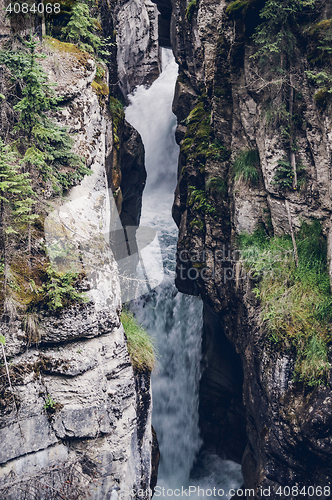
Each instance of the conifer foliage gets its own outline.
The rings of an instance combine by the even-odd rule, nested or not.
[[[106,56],[110,54],[106,48],[114,44],[110,42],[110,37],[104,40],[97,32],[102,30],[101,26],[98,20],[90,16],[89,7],[83,3],[76,3],[72,9],[70,20],[67,25],[61,30],[62,34],[69,42],[77,44],[80,48],[82,50],[98,56]]]
[[[59,125],[52,118],[52,112],[57,111],[61,100],[55,96],[54,86],[47,82],[47,76],[37,59],[43,57],[38,48],[39,40],[31,36],[23,49],[13,52],[9,50],[0,52],[0,63],[5,64],[9,71],[12,89],[20,88],[21,92],[0,97],[7,100],[6,106],[11,106],[15,113],[16,124],[7,137],[7,146],[0,138],[0,264],[1,296],[8,302],[12,301],[20,307],[21,312],[27,311],[34,314],[42,306],[54,312],[74,302],[81,302],[85,299],[75,288],[78,277],[72,273],[63,274],[53,272],[49,265],[42,245],[32,239],[41,232],[38,220],[45,213],[46,201],[43,192],[47,192],[47,198],[54,194],[62,194],[82,179],[84,175],[91,174],[91,170],[86,167],[84,159],[73,151],[73,139],[66,128]],[[38,296],[38,301],[32,305],[31,298],[34,294]],[[22,260],[22,252],[28,257]]]
[[[24,151],[23,162],[29,172],[36,170],[44,181],[51,179],[54,191],[59,193],[78,183],[86,174],[91,174],[90,170],[85,167],[83,159],[72,151],[73,141],[66,128],[58,125],[47,117],[46,113],[57,106],[59,100],[55,95],[53,87],[47,83],[47,76],[37,60],[39,56],[36,52],[38,41],[30,36],[30,41],[25,43],[29,51],[28,64],[22,75],[25,86],[22,92],[23,97],[14,109],[20,113],[19,119],[15,128],[20,134],[19,144]]]
[[[285,52],[289,55],[294,46],[294,37],[292,29],[297,22],[302,12],[309,9],[313,8],[315,4],[315,0],[268,0],[259,14],[263,22],[258,26],[253,37],[254,41],[260,46],[254,57],[261,56],[271,56]]]
[[[39,216],[31,213],[31,209],[36,202],[29,177],[29,173],[20,173],[16,157],[0,139],[0,240],[2,248],[3,259],[4,289],[4,295],[6,295],[8,268],[8,241],[11,236],[16,233],[16,225],[29,224]]]

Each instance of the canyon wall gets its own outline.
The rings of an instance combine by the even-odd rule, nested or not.
[[[171,26],[172,47],[179,66],[179,73],[173,107],[178,119],[177,140],[181,147],[177,185],[173,210],[173,216],[179,228],[177,286],[182,292],[201,296],[206,305],[206,344],[204,362],[206,367],[202,377],[200,418],[204,441],[222,456],[234,458],[241,456],[245,487],[255,489],[257,498],[263,498],[260,488],[271,487],[271,498],[278,498],[276,491],[279,486],[330,486],[332,481],[331,457],[331,377],[323,384],[313,388],[294,381],[295,355],[291,348],[271,343],[261,318],[261,305],[253,290],[257,285],[254,279],[241,279],[242,263],[230,256],[237,247],[237,237],[243,233],[252,234],[259,228],[268,236],[297,233],[304,222],[319,221],[328,247],[328,263],[331,259],[331,134],[329,99],[319,101],[320,93],[327,92],[307,77],[315,46],[312,36],[318,37],[320,26],[329,25],[330,2],[316,2],[313,9],[305,9],[297,26],[293,25],[294,47],[287,66],[279,76],[269,64],[263,64],[253,56],[258,49],[251,37],[262,20],[260,13],[265,2],[257,0],[234,2],[203,0],[187,3],[182,0],[172,0],[173,14]],[[279,164],[293,154],[297,164],[305,164],[306,180],[301,188],[281,189],[274,181]],[[259,166],[259,178],[257,183],[246,182],[243,178],[234,178],[233,164],[242,152],[257,151]],[[295,116],[296,149],[290,153],[281,116],[271,115],[271,108],[290,110]],[[243,415],[238,393],[242,380],[242,369],[247,445],[243,430]],[[199,273],[203,269],[207,270],[207,277]]]
[[[105,34],[116,24],[119,37],[128,36],[127,21],[134,32],[136,14],[142,17],[143,41],[137,54],[128,61],[123,51],[133,41],[118,46],[119,75],[116,65],[116,53],[109,54],[103,77],[96,82],[96,64],[93,58],[53,39],[49,39],[36,49],[47,56],[40,60],[50,82],[56,82],[55,93],[63,102],[50,117],[75,137],[74,151],[83,156],[92,174],[70,190],[65,198],[51,198],[52,191],[43,193],[47,215],[42,226],[32,236],[33,263],[45,259],[45,250],[53,266],[61,271],[74,270],[83,276],[78,290],[86,295],[86,302],[66,307],[57,312],[47,311],[29,315],[24,321],[19,307],[1,318],[1,333],[6,339],[1,366],[1,454],[0,495],[2,499],[44,498],[83,498],[124,500],[136,498],[135,490],[156,484],[158,449],[156,436],[152,434],[151,421],[152,402],[149,373],[135,373],[128,353],[126,336],[120,320],[122,305],[117,263],[108,243],[111,220],[120,216],[122,224],[135,226],[139,223],[142,193],[145,184],[144,149],[140,136],[125,120],[120,106],[120,115],[115,116],[109,101],[121,105],[114,97],[109,98],[109,87],[115,96],[118,78],[125,92],[138,84],[149,82],[159,74],[159,61],[155,6],[147,1],[116,4],[111,20],[101,8]],[[11,83],[8,68],[1,66],[0,89],[3,96],[1,133],[8,138],[16,119],[11,104]],[[134,69],[149,46],[153,53],[144,70],[133,75]],[[51,251],[61,245],[69,259],[68,268]],[[9,35],[7,21],[1,33],[4,43]],[[152,450],[155,458],[152,464]]]

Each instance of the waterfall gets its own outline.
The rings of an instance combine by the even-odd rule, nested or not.
[[[143,198],[141,224],[156,229],[161,249],[165,276],[163,282],[150,293],[133,302],[131,308],[138,320],[154,338],[158,352],[158,366],[152,377],[153,409],[152,421],[157,433],[161,455],[158,479],[158,487],[173,490],[177,488],[218,486],[228,488],[238,487],[243,483],[239,466],[212,455],[202,457],[200,471],[195,466],[195,479],[189,476],[201,445],[198,423],[198,392],[200,372],[202,325],[202,303],[200,298],[183,295],[175,288],[174,279],[177,237],[177,228],[171,217],[171,209],[176,181],[177,164],[179,149],[175,141],[176,118],[171,109],[178,69],[170,49],[162,48],[163,71],[160,76],[149,89],[140,86],[129,98],[130,104],[126,110],[126,118],[141,134],[145,148],[148,177],[147,185]],[[166,498],[173,498],[170,490]],[[191,492],[191,498],[198,498]]]

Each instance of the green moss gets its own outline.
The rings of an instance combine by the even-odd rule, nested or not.
[[[98,96],[105,96],[109,94],[109,87],[103,82],[98,82],[97,78],[91,83],[91,87],[94,89]]]
[[[117,99],[111,96],[110,95],[109,102],[109,108],[112,116],[113,122],[113,136],[115,145],[118,150],[120,146],[119,133],[120,127],[122,126],[124,119],[125,115],[123,106],[121,102]]]
[[[250,0],[236,0],[230,4],[226,9],[226,13],[231,16],[234,16],[240,14],[245,7],[247,7],[250,2],[248,1]]]
[[[209,215],[217,217],[217,212],[215,208],[208,202],[206,192],[203,190],[198,189],[194,186],[190,185],[188,188],[188,195],[187,202],[189,206],[195,211],[197,211],[203,214]]]
[[[44,41],[45,45],[55,51],[62,53],[67,53],[75,56],[82,65],[86,65],[87,59],[92,57],[88,53],[79,49],[77,45],[70,43],[62,42],[54,38],[50,37],[44,37],[43,41]]]
[[[227,149],[217,140],[214,140],[210,145],[210,137],[211,127],[210,123],[211,117],[210,110],[206,108],[203,101],[200,101],[191,112],[186,119],[187,131],[181,145],[181,152],[189,158],[196,160],[200,163],[200,168],[202,170],[208,158],[218,161],[227,161],[230,155]]]
[[[200,231],[204,231],[205,226],[203,221],[196,218],[191,221],[189,225],[189,226],[191,229],[196,228]],[[196,267],[195,264],[194,267]]]
[[[236,0],[232,2],[231,2],[226,9],[226,13],[231,17],[238,18],[248,17],[250,16],[246,16],[251,12],[252,12],[252,8],[257,9],[255,8],[260,8],[262,1],[260,0]]]
[[[188,156],[190,156],[204,163],[206,159],[206,155],[209,147],[210,123],[210,111],[205,109],[203,102],[199,102],[192,111],[191,111],[186,120],[187,130],[183,141],[181,145],[181,152]]]
[[[316,104],[321,111],[325,110],[327,106],[331,103],[332,97],[332,93],[326,88],[320,90],[314,95],[314,99]]]
[[[332,33],[332,19],[327,19],[319,22],[310,27],[309,31],[307,31],[308,41],[308,61],[311,66],[318,67],[322,68],[331,65],[331,57],[332,51],[331,47]]]
[[[127,310],[122,310],[121,319],[127,338],[127,344],[129,353],[133,367],[135,373],[151,372],[155,364],[156,352],[152,339],[144,329],[140,326],[131,312]]]
[[[186,155],[188,155],[190,150],[194,143],[194,138],[190,137],[185,137],[181,145],[181,152]]]
[[[223,162],[228,160],[230,156],[230,152],[227,149],[220,141],[216,140],[215,139],[209,147],[209,149],[207,153],[207,157],[212,159],[216,161],[220,161]]]
[[[312,36],[320,35],[326,31],[327,30],[331,28],[332,24],[332,19],[325,19],[327,20],[323,20],[312,26],[309,31],[309,35]]]
[[[190,0],[187,6],[186,11],[186,16],[188,20],[190,20],[197,6],[198,2],[198,0]]]
[[[280,348],[294,352],[296,360],[294,374],[294,379],[311,387],[326,383],[330,366],[328,362],[328,345],[332,340],[332,296],[330,290],[330,281],[327,269],[327,244],[318,221],[310,225],[304,223],[296,237],[299,262],[299,267],[295,265],[292,242],[289,236],[268,238],[263,231],[257,231],[253,236],[241,235],[239,241],[245,266],[257,283],[254,293],[261,303],[261,320],[267,331],[269,340]]]
[[[227,193],[227,185],[224,179],[222,179],[217,177],[213,177],[208,180],[206,184],[206,188],[212,193],[216,193],[222,195],[228,194]]]
[[[214,95],[219,98],[225,97],[227,93],[226,92],[223,88],[219,87],[215,87],[214,90]]]

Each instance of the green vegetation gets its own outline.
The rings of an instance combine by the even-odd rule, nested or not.
[[[246,10],[251,3],[253,3],[253,0],[236,0],[232,2],[231,2],[226,9],[226,13],[231,16],[238,17],[242,12]]]
[[[205,227],[205,225],[203,221],[196,218],[192,220],[189,225],[191,229],[196,228],[200,231],[203,231]]]
[[[294,173],[292,166],[290,162],[286,160],[278,160],[278,166],[276,170],[272,184],[277,186],[282,189],[286,189],[286,188],[290,189],[293,185]],[[305,178],[305,167],[299,162],[296,166],[296,170],[298,175],[297,178],[297,188],[304,184]]]
[[[197,6],[198,2],[198,0],[189,0],[189,2],[186,9],[186,16],[188,20],[190,20]]]
[[[156,352],[153,342],[146,331],[138,324],[133,314],[127,310],[122,310],[121,319],[127,338],[127,344],[129,353],[133,367],[135,373],[150,372],[153,370],[155,364]]]
[[[11,70],[12,76],[12,81],[15,82],[19,80],[23,79],[23,73],[26,69],[29,63],[29,57],[26,53],[21,51],[1,50],[0,53],[0,64],[7,66]]]
[[[332,76],[331,59],[332,51],[331,47],[332,35],[332,19],[322,21],[313,27],[311,29],[309,33],[309,41],[308,60],[312,68],[312,69],[305,72],[309,82],[313,85],[319,88],[314,97],[317,106],[323,111],[331,101],[332,95]]]
[[[117,99],[111,96],[110,95],[109,102],[109,106],[112,117],[113,123],[113,132],[114,142],[117,149],[119,149],[120,145],[119,135],[118,137],[119,130],[124,120],[125,115],[124,110],[124,108],[121,102]]]
[[[53,269],[53,268],[50,264],[46,269],[46,273],[47,279],[40,290],[36,290],[42,293],[36,297],[39,297],[39,304],[46,306],[49,311],[57,312],[64,308],[69,306],[74,303],[82,303],[88,300],[85,294],[77,291],[74,285],[77,283],[79,277],[78,273],[68,271],[64,273],[59,273]],[[38,305],[38,298],[35,304]]]
[[[216,139],[209,146],[209,148],[207,152],[206,157],[214,160],[223,162],[228,160],[230,155],[227,149],[220,141]]]
[[[201,99],[188,116],[186,120],[187,131],[181,145],[181,152],[188,158],[190,158],[204,165],[208,158],[217,161],[226,161],[229,157],[229,152],[218,140],[214,140],[210,145],[210,137],[211,125],[210,127],[211,114],[207,104],[203,102],[203,97]]]
[[[104,40],[100,35],[95,33],[102,31],[102,27],[97,19],[91,17],[88,5],[78,2],[72,7],[70,20],[67,25],[62,28],[61,32],[64,37],[71,42],[78,45],[81,50],[101,57],[109,55],[108,47],[115,44],[110,42],[109,38]]]
[[[53,412],[55,409],[56,403],[52,398],[49,394],[44,405],[44,408],[48,411],[49,411]]]
[[[227,186],[226,181],[222,179],[217,177],[211,177],[206,183],[206,189],[212,193],[214,193],[213,192],[218,194],[223,195],[227,194]]]
[[[264,232],[259,230],[253,235],[240,235],[239,241],[243,259],[246,267],[257,281],[254,291],[261,304],[261,319],[266,328],[270,341],[295,354],[294,379],[311,387],[326,383],[329,368],[328,357],[328,346],[332,340],[332,298],[326,260],[327,246],[319,221],[310,224],[303,224],[296,238],[299,263],[297,268],[295,264],[292,243],[290,236],[268,238]]]
[[[73,140],[65,127],[60,127],[47,117],[46,113],[57,107],[59,101],[55,96],[53,86],[47,83],[47,75],[37,61],[37,57],[43,57],[36,53],[36,48],[38,44],[38,40],[31,37],[29,41],[25,43],[29,53],[5,51],[0,52],[0,61],[7,65],[12,71],[13,79],[19,81],[23,87],[22,97],[13,108],[19,113],[19,119],[14,129],[17,139],[12,146],[23,156],[22,163],[27,172],[37,172],[44,182],[51,180],[53,184],[53,188],[56,193],[60,193],[76,184],[85,176],[92,173],[85,166],[83,158],[72,152]]]
[[[194,186],[189,185],[188,188],[188,200],[187,200],[189,207],[193,207],[196,210],[204,214],[215,216],[217,215],[217,211],[212,205],[208,203],[207,198],[206,191],[198,189]]]
[[[73,285],[76,280],[76,275],[56,276],[46,262],[38,264],[44,270],[38,269],[32,270],[31,261],[32,235],[38,233],[37,224],[43,209],[39,202],[44,187],[50,190],[50,180],[55,194],[60,194],[79,182],[86,175],[92,172],[85,167],[84,159],[72,151],[73,141],[66,128],[59,126],[48,117],[48,113],[57,107],[59,101],[55,95],[53,86],[47,83],[47,76],[36,59],[43,56],[36,54],[38,40],[30,36],[30,40],[25,43],[28,52],[19,51],[15,52],[8,51],[0,52],[0,60],[11,70],[13,82],[18,82],[22,90],[22,97],[14,100],[14,109],[18,114],[18,120],[13,131],[14,142],[6,147],[0,141],[0,233],[3,261],[3,296],[5,304],[14,297],[21,306],[29,309],[28,313],[34,312],[28,308],[47,305],[50,310],[57,311],[75,301],[80,303],[84,297],[76,291]],[[25,245],[28,256],[26,268],[18,263],[17,257],[13,251],[15,244],[20,244],[20,253],[22,253],[22,241]],[[25,329],[29,336],[33,329],[30,319]],[[38,278],[38,284],[32,293],[33,276]]]
[[[239,153],[233,164],[233,171],[235,180],[242,179],[246,183],[254,185],[258,183],[260,175],[259,176],[260,161],[258,151],[257,149],[251,149],[249,150],[245,150]]]
[[[253,38],[259,48],[253,57],[265,56],[275,61],[275,55],[287,54],[290,56],[294,48],[295,43],[294,30],[294,26],[298,24],[299,18],[304,11],[308,11],[313,8],[315,4],[315,0],[282,0],[278,1],[272,0],[267,0],[260,14],[262,22],[256,29]]]
[[[10,237],[17,233],[17,225],[29,224],[39,216],[31,213],[31,209],[35,203],[33,191],[29,177],[29,173],[19,173],[19,166],[14,162],[18,160],[15,154],[9,151],[9,147],[4,145],[3,141],[0,138],[0,239],[1,251],[4,260],[3,265],[4,283],[3,288],[4,294],[6,297],[7,289],[9,258],[8,246]]]
[[[203,102],[199,102],[189,114],[186,120],[187,131],[181,146],[181,152],[186,155],[204,161],[209,147],[210,123],[210,110],[206,110]]]
[[[63,405],[53,400],[53,398],[49,395],[47,395],[46,401],[44,405],[44,409],[45,409],[50,419],[51,417],[52,419],[52,415],[63,408]],[[40,371],[40,367],[38,367],[37,370],[39,369]]]

